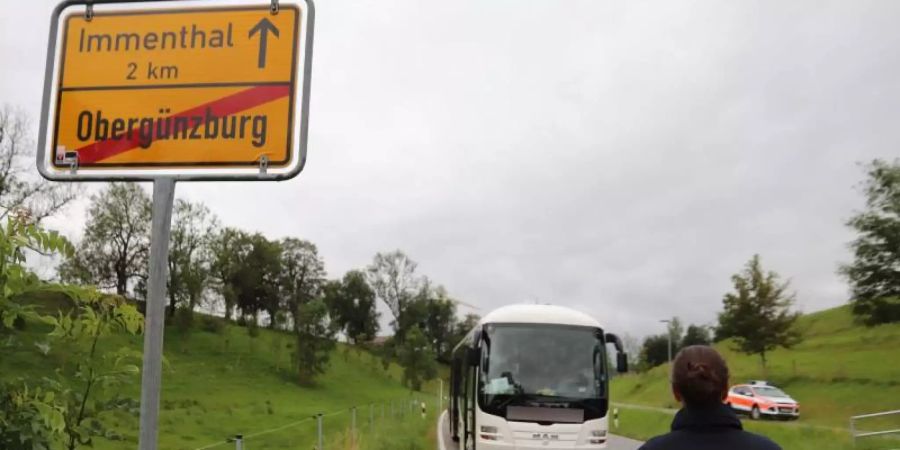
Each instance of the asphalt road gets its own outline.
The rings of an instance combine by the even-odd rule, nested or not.
[[[459,450],[458,445],[449,437],[449,429],[446,422],[446,412],[443,412],[438,419],[439,434],[438,432],[438,450]],[[611,435],[607,447],[608,450],[637,450],[643,442],[613,435]]]

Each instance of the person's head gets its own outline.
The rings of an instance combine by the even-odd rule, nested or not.
[[[721,404],[727,395],[729,372],[725,361],[719,353],[710,346],[696,345],[684,348],[678,353],[673,362],[672,373],[672,388],[676,399],[689,407],[706,407]]]

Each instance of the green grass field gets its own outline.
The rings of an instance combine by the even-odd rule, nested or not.
[[[744,420],[743,424],[746,430],[767,436],[786,450],[803,449],[826,450],[842,450],[854,448],[853,444],[848,433],[843,430],[827,428],[799,423],[788,423],[764,421],[757,422]],[[621,408],[620,413],[620,429],[613,428],[611,432],[638,439],[644,440],[668,432],[673,415],[666,413],[626,408]],[[859,450],[893,449],[898,447],[898,441],[894,439],[882,438],[873,438],[866,440],[860,440],[855,448]]]
[[[168,364],[164,371],[160,423],[160,449],[195,449],[218,443],[235,434],[245,434],[245,449],[310,449],[314,446],[316,429],[315,414],[325,413],[324,427],[328,448],[346,448],[340,441],[346,437],[350,424],[350,407],[358,406],[358,423],[362,430],[359,442],[374,439],[368,426],[370,403],[395,402],[397,412],[413,398],[426,399],[433,410],[436,398],[437,383],[428,384],[423,390],[430,394],[412,393],[400,385],[401,369],[395,365],[385,372],[378,359],[365,352],[340,344],[333,354],[329,369],[314,386],[300,387],[289,368],[291,335],[262,329],[258,337],[251,338],[245,328],[229,325],[219,334],[196,329],[186,335],[171,327],[166,331],[165,356]],[[68,362],[65,348],[57,348],[44,357],[34,350],[33,342],[45,339],[41,327],[32,324],[19,335],[22,345],[12,350],[4,349],[0,361],[0,377],[8,379],[22,377],[35,379],[52,373],[60,365]],[[94,448],[103,449],[136,448],[139,419],[134,411],[109,414],[103,420],[120,436],[97,441]],[[380,408],[373,409],[376,428],[421,425],[421,419],[410,422],[411,413],[391,418],[390,407],[382,420]],[[113,349],[126,345],[138,350],[142,348],[142,337],[116,336],[101,342],[102,349]],[[138,376],[122,394],[135,399],[139,399],[140,381]],[[257,433],[283,426],[283,429],[258,435]],[[213,448],[233,448],[233,443]],[[378,438],[383,443],[389,434]]]
[[[411,393],[400,384],[401,369],[394,364],[384,372],[377,357],[341,344],[333,353],[329,369],[315,386],[298,386],[289,367],[292,338],[286,333],[264,330],[252,339],[245,328],[228,324],[220,334],[197,329],[185,334],[172,327],[167,328],[165,354],[168,364],[164,373],[160,423],[160,449],[234,448],[224,440],[236,434],[244,434],[245,449],[311,449],[315,443],[317,413],[323,413],[326,441],[328,449],[423,449],[435,447],[435,404],[436,382],[426,386],[425,393]],[[900,362],[896,357],[900,342],[900,324],[866,328],[854,324],[847,308],[838,308],[804,316],[799,324],[806,338],[797,348],[772,352],[767,373],[762,372],[757,358],[735,353],[724,343],[718,346],[729,362],[735,382],[766,377],[801,401],[803,416],[799,422],[744,422],[748,429],[769,436],[785,448],[825,450],[851,448],[846,422],[850,415],[900,408]],[[43,356],[35,350],[34,343],[44,341],[44,329],[32,323],[18,335],[21,346],[4,349],[0,361],[0,378],[37,378],[52,373],[59,366],[70,363],[64,345]],[[668,408],[677,407],[669,391],[666,366],[644,373],[615,378],[612,384],[613,402]],[[619,434],[642,439],[667,431],[672,413],[621,408]],[[96,441],[95,449],[135,448],[139,421],[134,411],[109,414],[103,420],[119,435]],[[142,337],[114,336],[100,343],[103,349],[115,349],[125,345],[140,350]],[[409,400],[414,398],[428,400],[428,418],[423,420],[418,411],[409,411]],[[862,429],[900,428],[898,420],[864,423]],[[357,406],[358,439],[352,440],[350,432],[350,407]],[[865,442],[858,448],[896,448],[897,440]],[[121,394],[137,400],[140,386],[137,378]],[[382,416],[381,404],[393,401],[397,412],[393,417],[387,405]]]
[[[367,433],[360,437],[359,449],[364,450],[416,450],[435,449],[437,445],[436,426],[438,412],[431,408],[424,419],[418,414],[414,414],[401,419],[389,422],[382,426],[377,428],[371,433]]]
[[[791,350],[780,349],[770,354],[767,370],[763,371],[758,357],[744,355],[731,350],[728,341],[717,345],[728,362],[734,383],[755,379],[766,379],[784,389],[801,403],[802,418],[791,423],[750,423],[749,428],[769,436],[787,448],[847,448],[849,444],[847,428],[849,416],[874,412],[900,409],[900,323],[869,328],[854,323],[848,307],[839,307],[803,316],[798,324],[804,335],[804,341]],[[668,380],[668,364],[641,374],[619,377],[611,384],[614,402],[673,408],[678,406],[672,397]],[[641,426],[623,425],[624,434],[644,438],[648,436],[643,430],[654,429],[660,432],[667,428],[672,416],[646,411],[622,410],[626,414],[640,418]],[[863,429],[900,428],[900,418],[878,421],[872,420],[862,424]]]

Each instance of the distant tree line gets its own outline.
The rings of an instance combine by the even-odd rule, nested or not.
[[[725,294],[716,325],[708,327],[690,325],[684,335],[678,318],[671,319],[666,333],[646,337],[641,345],[637,362],[639,369],[648,369],[667,362],[669,335],[672,339],[673,353],[688,345],[729,340],[734,349],[743,353],[759,356],[762,367],[766,367],[768,353],[780,347],[788,348],[799,343],[801,336],[795,325],[800,313],[791,310],[796,295],[789,290],[789,282],[783,281],[777,273],[763,270],[759,255],[754,255],[741,272],[732,276],[733,290]],[[869,326],[900,321],[900,158],[890,162],[877,159],[864,166],[867,176],[861,186],[866,199],[865,208],[853,216],[846,224],[858,234],[849,246],[854,256],[853,262],[840,266],[839,273],[849,281],[851,296],[851,309],[857,320]]]
[[[192,328],[196,309],[219,310],[227,320],[246,325],[252,334],[259,324],[291,332],[297,342],[294,363],[299,382],[308,383],[324,370],[337,335],[343,335],[350,343],[370,343],[379,331],[376,301],[383,301],[390,311],[392,335],[378,350],[384,362],[399,361],[404,365],[406,383],[415,387],[434,373],[434,361],[448,361],[451,348],[477,321],[477,316],[457,317],[456,302],[444,289],[416,271],[418,265],[401,251],[378,253],[369,265],[329,279],[324,269],[324,262],[313,243],[294,237],[272,240],[260,234],[224,226],[204,204],[179,200],[175,207],[170,246],[168,293],[170,318],[181,327]],[[34,175],[34,143],[30,136],[31,123],[22,111],[4,105],[0,111],[0,223],[7,243],[0,291],[18,292],[40,280],[24,263],[25,254],[48,251],[47,244],[57,245],[49,253],[63,253],[66,259],[58,269],[60,278],[67,283],[94,285],[107,292],[139,300],[145,298],[149,252],[150,198],[136,184],[113,184],[91,198],[86,227],[74,250],[61,252],[57,234],[39,229],[42,219],[62,212],[80,193],[76,184],[49,183]],[[776,273],[764,271],[756,255],[732,278],[733,290],[723,295],[722,309],[714,326],[689,325],[683,332],[680,321],[672,320],[666,333],[639,341],[626,338],[629,348],[639,349],[641,367],[648,368],[665,362],[670,335],[674,351],[692,343],[728,340],[739,351],[759,356],[763,366],[771,350],[796,344],[799,338],[793,326],[798,313],[791,311],[795,296]],[[900,320],[900,162],[875,160],[865,166],[866,177],[862,184],[866,205],[846,223],[857,235],[850,245],[854,260],[839,269],[850,285],[852,311],[861,322],[871,326]],[[0,330],[7,332],[24,319],[23,310],[9,293],[0,295]],[[71,294],[85,302],[98,302],[99,295],[88,293]],[[0,391],[12,393],[16,386]]]
[[[391,315],[392,336],[378,348],[384,361],[401,361],[410,370],[406,382],[415,387],[435,373],[434,361],[448,361],[450,351],[475,320],[457,317],[456,303],[443,288],[417,272],[417,264],[400,250],[376,254],[371,264],[330,281],[325,274],[323,259],[312,242],[293,237],[273,241],[260,234],[223,226],[204,204],[178,200],[175,206],[170,247],[168,292],[170,317],[189,327],[196,308],[220,305],[226,320],[289,330],[296,336],[296,368],[300,382],[309,382],[325,369],[336,334],[342,334],[351,344],[370,342],[380,330],[376,302],[383,301]],[[666,333],[647,337],[640,347],[638,367],[649,368],[667,362],[670,335],[673,354],[685,346],[731,339],[737,350],[758,356],[765,367],[768,353],[779,347],[790,347],[798,342],[799,334],[793,325],[799,315],[791,310],[795,297],[777,273],[763,270],[758,254],[753,256],[741,273],[732,276],[733,290],[723,297],[723,308],[715,326],[689,325],[685,330],[678,318],[671,319]],[[75,253],[59,267],[63,281],[94,285],[140,299],[145,297],[149,248],[150,198],[138,185],[116,183],[91,198],[85,233]],[[876,161],[870,167],[866,184],[867,208],[848,223],[861,233],[851,245],[857,260],[840,268],[854,290],[853,311],[866,325],[897,321],[900,286],[895,267],[900,267],[896,238],[900,233],[900,178],[898,166]]]
[[[692,345],[706,345],[731,338],[733,349],[746,354],[759,356],[762,367],[766,368],[767,354],[779,347],[789,348],[799,342],[800,334],[794,325],[800,314],[791,310],[795,300],[794,294],[789,292],[789,282],[782,282],[775,272],[765,272],[762,268],[759,256],[755,254],[746,265],[743,271],[732,276],[733,290],[723,295],[723,309],[718,315],[716,326],[689,325],[685,331],[678,317],[669,319],[667,333],[645,337],[641,347],[638,369],[645,370],[668,362],[669,342],[672,346],[672,355],[682,348]]]
[[[712,341],[709,327],[698,325],[689,325],[685,331],[678,317],[672,317],[668,325],[666,333],[648,336],[644,340],[640,348],[637,370],[641,370],[651,368],[666,363],[669,356],[669,344],[671,339],[673,357],[680,349],[692,345],[709,345]]]
[[[444,288],[417,272],[417,264],[400,250],[376,254],[368,267],[352,270],[335,279],[328,279],[323,259],[312,242],[294,237],[272,240],[263,235],[221,225],[217,217],[202,203],[177,200],[174,206],[168,269],[168,317],[184,328],[191,328],[195,311],[202,307],[221,311],[226,320],[253,327],[260,326],[292,332],[296,340],[294,359],[299,382],[308,383],[325,370],[336,335],[341,334],[352,344],[364,344],[373,340],[379,332],[379,317],[375,301],[383,301],[392,315],[392,337],[378,349],[386,360],[403,362],[409,369],[406,378],[410,386],[417,388],[436,373],[435,361],[447,361],[452,347],[475,321],[472,317],[457,319],[456,303]],[[138,184],[114,183],[91,197],[86,228],[75,252],[59,266],[60,279],[72,283],[93,285],[142,301],[146,296],[151,199]]]

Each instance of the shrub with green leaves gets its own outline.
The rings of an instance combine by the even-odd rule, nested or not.
[[[51,448],[56,436],[62,434],[65,428],[65,408],[55,402],[56,396],[55,391],[42,389],[41,387],[32,388],[23,383],[18,384],[4,383],[0,388],[0,448],[7,450],[46,450]]]
[[[66,447],[71,450],[81,445],[91,445],[92,437],[109,433],[98,419],[100,413],[117,408],[123,404],[117,393],[117,387],[134,381],[140,370],[137,364],[141,358],[141,354],[126,347],[113,351],[102,352],[97,348],[101,338],[117,333],[139,334],[143,327],[143,317],[136,308],[117,295],[105,294],[89,288],[67,286],[58,288],[69,295],[76,305],[74,309],[45,320],[55,328],[49,335],[56,344],[63,345],[72,357],[73,364],[60,370],[61,378],[52,384],[59,390],[60,400],[66,407],[65,423]]]
[[[43,284],[33,273],[24,266],[27,252],[31,251],[46,255],[60,254],[69,256],[73,251],[73,247],[65,238],[54,231],[45,231],[36,225],[10,218],[4,227],[0,228],[0,331],[15,328],[16,323],[24,320],[39,318],[33,307],[19,304],[16,299],[29,292],[41,289]]]
[[[15,334],[17,322],[43,322],[52,326],[48,341],[35,345],[35,350],[46,355],[58,347],[67,353],[72,363],[59,368],[55,379],[8,381],[0,386],[0,448],[7,450],[41,450],[58,447],[61,442],[70,450],[82,445],[91,445],[93,436],[110,434],[97,419],[100,413],[131,404],[115,395],[116,387],[133,381],[140,368],[133,363],[142,355],[126,348],[115,351],[101,351],[98,347],[99,339],[114,333],[139,334],[143,329],[143,316],[120,296],[104,294],[90,287],[51,285],[43,282],[25,267],[26,253],[31,251],[46,255],[71,255],[74,247],[55,231],[46,231],[34,224],[10,218],[4,227],[0,228],[0,332]],[[32,305],[21,305],[17,299],[39,291],[53,291],[64,294],[74,304],[73,308],[59,312],[56,317],[41,315]],[[17,345],[15,340],[9,339],[10,345]]]

